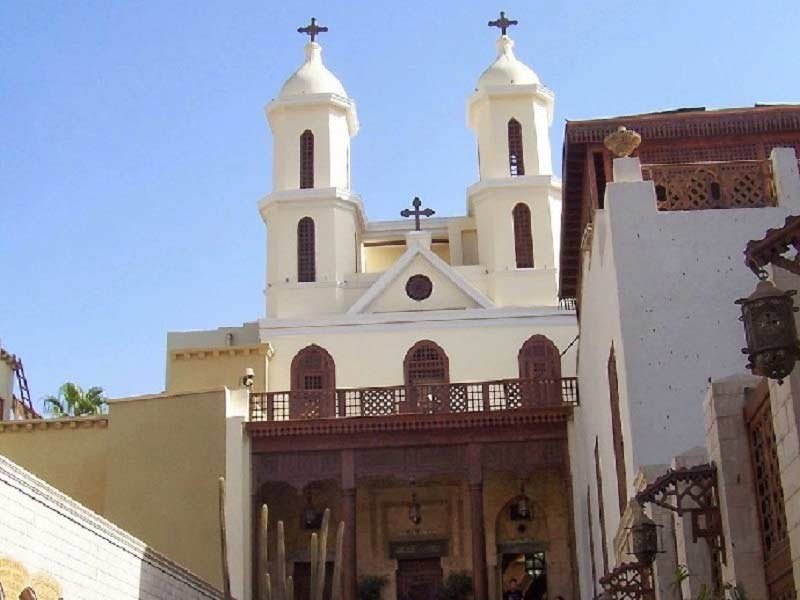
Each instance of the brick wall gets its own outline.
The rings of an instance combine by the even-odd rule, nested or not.
[[[217,599],[222,597],[219,592],[186,570],[34,476],[0,455],[0,580],[7,598],[17,598],[25,587],[32,586],[40,598],[72,600],[110,598],[115,600],[200,599]]]

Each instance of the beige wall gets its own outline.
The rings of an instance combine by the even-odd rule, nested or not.
[[[255,372],[253,391],[264,391],[266,387],[267,361],[270,350],[266,344],[255,344],[257,345],[204,348],[193,348],[173,349],[168,351],[167,361],[166,388],[167,393],[183,393],[190,391],[222,387],[233,389],[241,387],[241,379],[246,369],[253,368]]]
[[[148,396],[111,401],[108,417],[0,423],[0,454],[14,461],[90,509],[105,517],[216,586],[222,585],[219,557],[217,478],[225,474],[226,397],[224,389],[192,393]]]
[[[14,462],[95,512],[103,514],[105,510],[106,472],[106,462],[109,434],[107,417],[97,418],[66,419],[54,421],[0,422],[0,454]]]
[[[108,457],[108,488],[106,517],[173,559],[185,565],[216,586],[221,583],[219,556],[217,479],[225,474],[225,395],[223,390],[200,393],[144,397],[112,402],[110,412],[111,421]]]

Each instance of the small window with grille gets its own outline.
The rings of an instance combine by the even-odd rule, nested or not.
[[[449,360],[443,349],[433,342],[426,339],[415,344],[408,352],[405,359],[405,379],[406,385],[429,383],[449,383]]]
[[[523,148],[522,129],[521,125],[516,119],[512,118],[508,123],[508,142],[509,158],[510,176],[520,176],[525,174],[523,154]]]
[[[314,136],[311,130],[305,130],[300,138],[300,188],[303,189],[314,188]]]
[[[298,222],[297,231],[297,260],[298,282],[311,282],[315,281],[315,225],[313,219],[309,217],[304,217]]]

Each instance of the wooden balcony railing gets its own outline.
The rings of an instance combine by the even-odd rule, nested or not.
[[[577,377],[557,379],[514,379],[466,383],[458,383],[304,391],[291,391],[256,393],[250,395],[250,420],[258,422],[349,417],[371,417],[407,414],[429,414],[460,413],[577,406],[579,401]]]
[[[658,210],[666,211],[762,207],[777,206],[770,160],[742,160],[736,161],[677,164],[654,164],[642,166],[643,178],[655,182]]]

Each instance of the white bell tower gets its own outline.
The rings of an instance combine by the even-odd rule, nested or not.
[[[549,131],[553,116],[554,94],[540,82],[538,75],[513,55],[514,42],[506,33],[508,26],[517,24],[501,14],[500,19],[488,23],[501,29],[502,33],[496,43],[497,58],[479,78],[476,91],[468,98],[467,123],[477,136],[480,180],[468,189],[469,214],[475,218],[478,237],[479,262],[486,267],[489,277],[489,295],[497,305],[511,306],[550,305],[557,303],[558,234],[560,226],[561,189],[559,181],[553,177]]]
[[[297,31],[310,35],[311,41],[305,46],[305,62],[283,85],[277,97],[268,104],[265,110],[273,138],[273,191],[259,203],[259,209],[267,228],[267,316],[272,317],[292,317],[329,312],[341,312],[341,289],[347,275],[356,271],[356,236],[363,227],[364,217],[360,199],[350,191],[350,141],[359,128],[355,103],[347,94],[341,83],[322,63],[322,47],[314,38],[328,28],[318,26],[312,17],[311,24]]]

